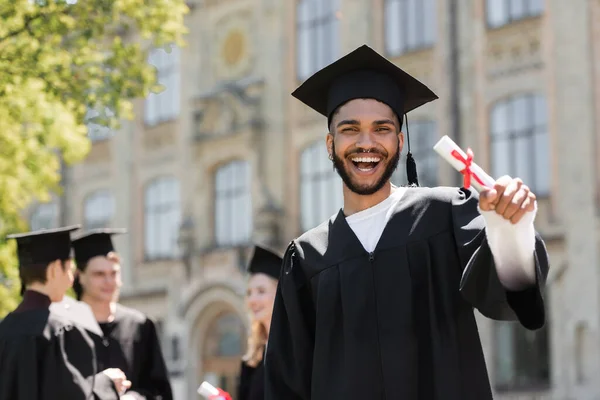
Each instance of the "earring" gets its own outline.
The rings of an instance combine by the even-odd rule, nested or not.
[[[329,158],[330,161],[333,161],[333,156],[330,152],[328,159]]]

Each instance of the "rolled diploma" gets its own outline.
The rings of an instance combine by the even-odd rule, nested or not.
[[[207,398],[211,397],[209,396],[214,396],[219,395],[219,391],[207,381],[204,381],[200,386],[197,391],[199,394]]]
[[[467,154],[451,139],[445,135],[437,143],[433,148],[436,152],[456,169],[460,172],[465,169],[465,164],[461,161],[455,158],[452,153],[455,149],[463,159],[467,159]],[[471,184],[479,193],[486,188],[494,188],[495,180],[490,176],[480,167],[476,163],[472,162],[470,168],[473,174],[475,175],[484,183],[485,187],[484,187],[476,180],[474,176],[471,177]]]

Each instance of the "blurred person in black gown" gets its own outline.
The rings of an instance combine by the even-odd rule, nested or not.
[[[10,235],[8,239],[16,239],[23,299],[17,308],[0,322],[0,400],[81,399],[115,400],[119,398],[119,392],[130,386],[121,370],[111,369],[98,373],[93,342],[80,326],[50,312],[50,302],[61,301],[73,283],[70,232],[80,227],[72,226],[56,229]]]
[[[126,400],[152,399],[157,400],[173,400],[172,391],[155,324],[150,318],[140,312],[117,303],[121,281],[120,258],[113,245],[112,235],[127,232],[123,229],[99,229],[84,233],[72,241],[77,269],[74,286],[77,298],[90,306],[102,331],[102,336],[88,332],[96,344],[98,363],[101,368],[118,368],[123,370],[132,386],[121,399]]]
[[[247,288],[246,303],[251,315],[250,331],[248,339],[248,350],[242,361],[238,394],[235,400],[264,400],[264,376],[263,359],[268,337],[276,290],[282,262],[282,258],[274,252],[260,246],[255,246],[254,253],[248,268],[250,275]]]

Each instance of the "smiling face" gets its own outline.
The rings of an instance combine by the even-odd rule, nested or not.
[[[248,282],[246,300],[246,304],[251,313],[254,320],[261,322],[267,329],[270,325],[277,286],[277,281],[265,274],[257,273],[251,276]]]
[[[111,255],[110,257],[100,256],[94,257],[88,261],[85,271],[79,271],[81,284],[83,288],[84,296],[88,299],[99,302],[110,302],[116,300],[117,292],[121,285],[120,266],[117,258]]]
[[[398,118],[389,106],[374,99],[356,99],[348,102],[339,108],[332,119],[330,132],[327,136],[327,146],[333,157],[334,166],[346,186],[353,192],[360,195],[370,195],[376,193],[388,182],[397,166],[404,139],[403,134],[399,131],[400,125]]]

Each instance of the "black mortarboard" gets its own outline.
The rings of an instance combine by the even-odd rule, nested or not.
[[[405,115],[412,110],[438,98],[429,88],[366,45],[364,45],[315,73],[293,92],[293,96],[326,117],[329,125],[333,114],[340,106],[351,100],[361,98],[371,98],[385,103],[396,113],[401,124]],[[407,160],[408,184],[418,184],[416,170],[410,149],[410,141],[407,128],[408,155]]]
[[[116,251],[112,242],[112,235],[126,233],[126,229],[122,229],[102,228],[88,231],[74,239],[72,244],[73,246],[77,268],[83,270],[88,261],[92,258],[98,256],[106,256],[108,253]]]
[[[45,229],[37,231],[8,235],[6,239],[15,239],[17,243],[17,252],[20,267],[24,267],[48,264],[57,260],[67,260],[71,258],[71,245],[70,232],[80,229],[81,225],[74,225],[72,226],[64,227],[53,229]]]
[[[254,248],[254,253],[248,267],[248,271],[250,274],[263,273],[277,280],[279,279],[283,259],[274,252],[263,247],[256,245]]]

